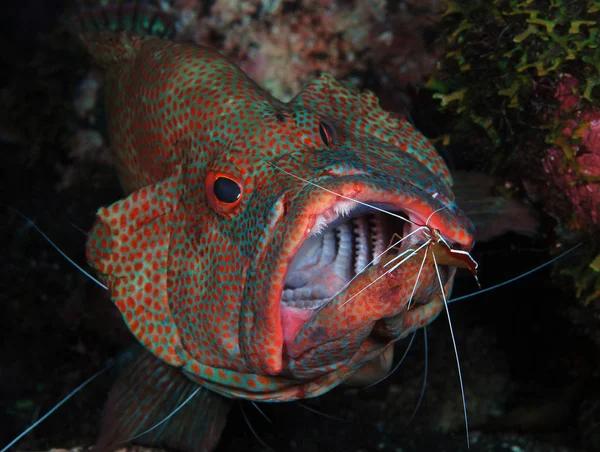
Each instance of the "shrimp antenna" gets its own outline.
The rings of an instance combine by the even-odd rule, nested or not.
[[[422,386],[419,398],[415,407],[409,419],[406,424],[407,426],[411,423],[419,409],[422,403],[425,393],[427,383],[428,371],[428,340],[427,331],[426,327],[423,327],[425,357],[424,364],[424,374]]]
[[[45,414],[15,438],[7,445],[3,448],[0,452],[5,452],[22,438],[35,428],[71,398],[86,386],[109,369],[115,364],[111,360],[108,365],[86,380],[78,386],[52,408]]]
[[[325,305],[336,297],[347,288],[350,284],[370,267],[370,266],[379,261],[379,259],[406,239],[425,228],[424,226],[416,229],[410,233],[403,237],[402,237],[376,256],[368,263],[354,276],[337,291],[325,304]]]
[[[325,413],[310,406],[302,403],[298,401],[295,402],[296,405],[301,407],[306,410],[326,418],[342,422],[350,422],[349,420],[326,413]]]
[[[451,337],[455,354],[461,392],[465,425],[467,445],[467,448],[470,448],[470,440],[468,418],[466,400],[463,381],[459,357],[457,346],[449,312],[447,299],[446,298],[445,291],[441,276],[435,255],[435,253],[432,253],[433,261],[438,281],[440,285],[441,293],[444,303],[445,310],[447,315]]]
[[[402,253],[398,256],[394,257],[391,261],[385,264],[386,266],[394,260],[398,259],[409,253],[409,255],[396,264],[390,269],[384,273],[379,276],[374,280],[351,297],[339,306],[338,309],[343,307],[353,299],[362,293],[376,283],[381,279],[391,273],[404,263],[414,256],[423,248],[427,246],[431,242],[429,240],[415,250],[409,249]]]
[[[407,306],[407,309],[410,309],[414,295],[416,291],[417,286],[424,267],[429,249],[430,248],[426,248],[422,262],[417,275],[416,278],[414,286],[413,284],[413,289],[410,296]]]
[[[240,404],[240,409],[243,417],[248,427],[254,436],[265,449],[269,451],[274,451],[274,449],[272,448],[260,437],[252,426],[246,414],[244,409],[243,404]]]
[[[167,416],[159,422],[154,425],[150,428],[141,433],[134,436],[126,440],[120,443],[126,443],[130,441],[134,440],[150,432],[169,420],[193,398],[202,388],[202,386],[198,386],[188,397]]]
[[[264,412],[258,405],[256,402],[253,401],[251,402],[254,407],[266,420],[268,422],[271,424],[273,423],[272,421]]]
[[[29,218],[18,210],[12,207],[9,207],[14,211],[20,216],[42,236],[54,249],[60,253],[62,257],[66,259],[69,263],[91,280],[99,286],[105,290],[108,290],[107,286],[102,283],[85,270],[72,259],[55,244],[34,222]]]
[[[499,288],[512,283],[520,279],[528,276],[544,268],[561,259],[577,249],[582,246],[583,246],[583,242],[581,242],[548,261],[520,275],[500,283],[475,292],[454,298],[448,300],[448,303],[451,303],[473,297]]]
[[[416,335],[416,331],[414,331],[411,336],[409,343],[405,350],[403,355],[399,361],[389,373],[377,381],[365,387],[364,389],[368,389],[375,386],[380,383],[384,381],[398,370],[408,354],[414,341]]]
[[[88,232],[84,230],[84,229],[72,222],[69,222],[70,225],[79,232],[85,236],[87,236]]]

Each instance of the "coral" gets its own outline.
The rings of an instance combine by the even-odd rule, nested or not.
[[[585,0],[547,2],[539,0],[502,0],[486,1],[446,0],[447,8],[441,28],[449,49],[441,65],[441,72],[429,80],[428,87],[433,90],[443,112],[452,114],[456,119],[447,133],[446,141],[467,146],[471,153],[469,158],[493,172],[505,174],[525,188],[528,196],[556,221],[554,228],[560,242],[568,242],[574,231],[579,233],[577,239],[588,242],[588,254],[577,264],[562,271],[573,279],[578,298],[588,304],[600,296],[600,274],[591,263],[600,252],[596,237],[600,229],[600,29],[597,21],[600,11],[597,1]]]
[[[97,71],[92,71],[78,84],[76,96],[73,101],[73,107],[78,118],[83,120],[88,119],[89,115],[92,114],[96,106],[96,102],[98,101],[98,91],[102,83],[102,75]]]
[[[110,151],[97,122],[99,94],[98,93],[103,81],[101,73],[97,71],[91,71],[77,86],[76,93],[71,105],[76,117],[73,121],[72,132],[65,137],[66,146],[69,160],[67,164],[59,163],[55,164],[55,168],[60,175],[60,180],[54,187],[59,191],[69,188],[82,180],[89,171],[90,167],[95,164],[111,165]]]
[[[23,56],[23,61],[17,61],[11,73],[7,74],[7,84],[0,92],[4,108],[0,116],[0,131],[20,147],[20,160],[31,167],[45,161],[47,167],[56,169],[55,189],[59,191],[71,187],[88,176],[92,163],[109,164],[110,158],[98,122],[99,114],[99,89],[102,83],[102,75],[96,71],[87,73],[89,64],[80,47],[62,27],[56,27],[38,38],[38,46],[30,58]]]
[[[429,42],[423,38],[424,32],[434,29],[441,20],[444,7],[443,2],[434,0],[428,1],[409,0],[398,4],[396,9],[386,20],[375,25],[371,31],[370,56],[370,61],[380,75],[379,81],[391,87],[405,87],[409,85],[419,85],[429,76],[436,72],[438,63],[444,52],[444,45],[441,41],[435,42]]]
[[[423,35],[439,18],[440,0],[430,0],[423,2],[408,0],[397,2],[393,13],[385,0],[371,2],[323,0],[289,0],[281,1],[247,0],[240,2],[218,0],[210,7],[210,14],[203,16],[201,5],[188,6],[196,2],[175,2],[170,12],[180,16],[178,38],[213,45],[237,62],[251,77],[281,100],[290,100],[299,92],[302,85],[322,72],[329,72],[339,79],[344,79],[358,85],[362,84],[367,73],[371,71],[384,90],[396,90],[410,84],[420,83],[433,72],[441,50],[437,48],[429,49]]]
[[[592,1],[556,2],[504,0],[495,0],[491,8],[488,1],[448,1],[444,27],[448,50],[441,73],[428,82],[444,110],[451,111],[458,119],[452,141],[477,142],[480,152],[487,153],[492,168],[515,166],[519,168],[523,178],[532,180],[548,201],[557,196],[569,200],[571,204],[547,203],[546,209],[562,221],[578,227],[597,225],[593,205],[599,202],[594,184],[596,167],[597,114],[592,106],[600,94],[597,88],[600,83],[600,29],[595,20],[600,10]],[[565,134],[566,128],[572,128],[576,121],[575,131]],[[539,185],[552,185],[553,189],[540,189]],[[575,183],[579,185],[574,190],[564,190]],[[562,160],[560,151],[567,152]]]
[[[572,227],[600,227],[600,110],[592,105],[584,105],[578,93],[581,85],[577,79],[570,75],[564,75],[554,93],[559,106],[552,119],[554,131],[545,140],[551,145],[542,160],[543,169],[549,176],[548,183],[556,189],[560,190],[570,202],[573,210]]]

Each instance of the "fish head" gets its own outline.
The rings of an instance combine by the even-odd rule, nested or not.
[[[437,231],[452,248],[469,251],[473,244],[473,226],[454,202],[449,171],[429,141],[405,120],[397,119],[380,108],[374,95],[351,90],[324,74],[287,105],[264,97],[234,111],[243,117],[242,126],[212,137],[200,148],[194,142],[170,177],[135,191],[125,199],[101,211],[88,241],[88,260],[99,271],[132,332],[142,344],[163,361],[180,368],[189,378],[225,396],[258,400],[281,401],[316,396],[351,378],[388,351],[393,343],[430,322],[442,309],[444,296],[450,291],[455,268],[436,264],[427,246],[427,231]],[[395,234],[408,238],[396,247],[398,260],[387,249]]]

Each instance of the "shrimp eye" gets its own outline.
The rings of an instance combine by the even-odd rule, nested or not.
[[[319,124],[319,131],[321,138],[325,145],[329,147],[334,142],[335,138],[335,132],[332,126],[326,122],[322,121]]]
[[[239,205],[242,199],[243,189],[241,182],[235,177],[230,175],[211,171],[207,175],[205,183],[206,191],[209,202],[214,209],[220,212],[225,213],[230,211]]]

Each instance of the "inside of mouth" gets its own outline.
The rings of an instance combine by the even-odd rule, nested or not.
[[[345,212],[337,212],[333,220],[325,221],[317,219],[316,226],[304,242],[291,263],[287,274],[282,295],[282,306],[312,310],[320,307],[337,294],[359,273],[363,271],[371,262],[376,263],[380,260],[380,256],[391,243],[392,238],[399,240],[394,234],[403,237],[410,228],[409,224],[400,217],[409,218],[408,214],[397,209],[391,210],[397,217],[360,205],[353,205]],[[400,249],[404,249],[409,245],[403,242]]]

